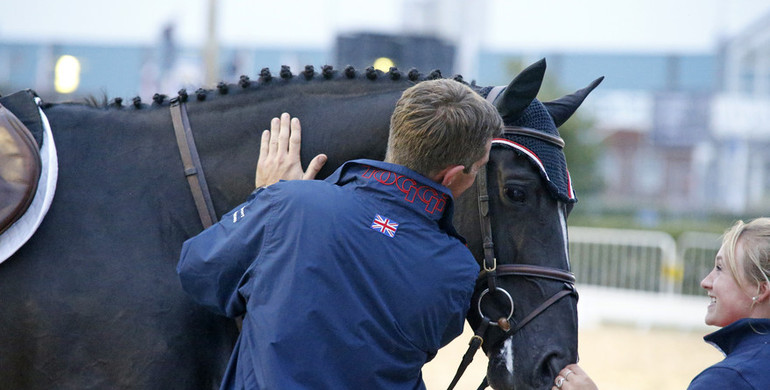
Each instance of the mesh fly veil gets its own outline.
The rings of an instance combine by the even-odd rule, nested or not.
[[[602,81],[603,77],[596,79],[587,87],[553,101],[542,102],[535,98],[542,83],[546,65],[545,59],[542,59],[522,71],[494,101],[505,123],[506,130],[502,137],[493,140],[493,146],[510,147],[527,156],[539,169],[542,176],[546,181],[548,189],[554,198],[565,203],[576,203],[577,199],[568,170],[562,147],[563,145],[557,127],[564,123],[576,110],[591,91]]]

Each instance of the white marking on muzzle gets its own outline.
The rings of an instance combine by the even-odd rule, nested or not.
[[[505,341],[501,352],[505,362],[506,367],[508,371],[511,376],[513,373],[513,360],[514,356],[513,351],[513,343],[512,338],[508,337]]]

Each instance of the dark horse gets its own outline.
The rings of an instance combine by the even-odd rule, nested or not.
[[[210,313],[194,304],[181,289],[175,271],[182,242],[203,229],[187,183],[176,142],[167,98],[158,94],[148,106],[137,99],[126,105],[119,99],[100,107],[83,104],[43,104],[58,151],[58,186],[49,213],[33,237],[0,267],[0,387],[32,389],[102,389],[106,388],[209,389],[217,387],[237,335],[236,322]],[[391,111],[402,90],[426,78],[440,77],[440,73],[357,71],[350,67],[339,72],[326,65],[320,73],[309,66],[296,75],[285,68],[276,76],[265,69],[254,82],[243,75],[237,84],[220,84],[215,90],[181,91],[177,99],[185,103],[217,217],[243,201],[251,191],[261,132],[272,118],[285,111],[302,119],[303,128],[303,163],[322,151],[330,157],[319,177],[327,176],[344,161],[355,158],[383,159]],[[518,149],[494,147],[488,167],[488,193],[497,264],[518,262],[569,270],[565,222],[571,199],[560,198],[542,170]],[[484,346],[490,359],[489,382],[495,388],[546,388],[563,365],[576,361],[577,336],[576,297],[570,297],[557,302],[513,336],[494,328]],[[542,60],[534,71],[536,77],[520,75],[495,102],[508,125],[521,125],[540,85],[545,64]],[[514,324],[561,284],[545,278],[500,278],[498,285],[513,294],[517,309],[510,322]],[[458,200],[456,223],[481,263],[484,259],[475,189]],[[588,92],[582,91],[568,104],[562,99],[559,124],[572,114]],[[506,312],[508,308],[496,304],[499,294],[491,294],[486,313]],[[473,87],[485,97],[491,88]],[[552,152],[563,161],[561,149]]]

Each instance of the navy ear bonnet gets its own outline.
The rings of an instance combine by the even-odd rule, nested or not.
[[[503,145],[514,148],[523,154],[527,155],[534,164],[539,167],[541,175],[546,181],[551,196],[560,201],[567,203],[576,203],[577,199],[567,167],[566,159],[562,148],[554,144],[530,136],[504,133],[502,139],[512,141],[515,145],[499,140],[493,141],[493,145]],[[525,128],[534,129],[557,137],[561,137],[555,124],[544,105],[535,98],[530,105],[512,125]]]
[[[491,96],[493,89],[487,99],[493,100],[505,123],[505,130],[502,137],[493,140],[493,146],[504,146],[512,148],[525,155],[538,167],[550,193],[555,199],[570,204],[578,201],[571,181],[563,151],[564,144],[557,129],[562,124],[573,114],[587,96],[603,79],[602,77],[592,82],[589,86],[574,93],[549,102],[541,102],[535,97],[539,91],[546,67],[544,58],[524,70],[511,82],[499,96]]]

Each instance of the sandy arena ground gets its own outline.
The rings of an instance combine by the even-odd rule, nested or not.
[[[703,322],[709,300],[705,293],[699,296],[683,296],[675,294],[657,293],[623,290],[593,286],[577,285],[580,296],[578,303],[580,364],[597,384],[600,390],[685,390],[692,378],[705,368],[722,359],[721,353],[701,339],[704,335],[718,328],[706,326]],[[446,347],[442,349],[434,360],[424,367],[423,374],[428,390],[446,389],[458,366],[473,332],[466,324],[465,332]],[[481,352],[477,352],[473,362],[457,386],[458,390],[475,390],[485,375],[487,359]]]
[[[684,390],[695,375],[708,366],[722,359],[722,355],[713,347],[702,340],[705,331],[665,329],[603,324],[585,327],[579,331],[579,352],[582,366],[593,378],[601,390],[610,389],[639,390]],[[452,378],[473,332],[466,326],[464,334],[440,351],[436,358],[422,369],[428,390],[446,389]],[[476,389],[485,374],[487,358],[479,351],[457,387],[458,390]]]

